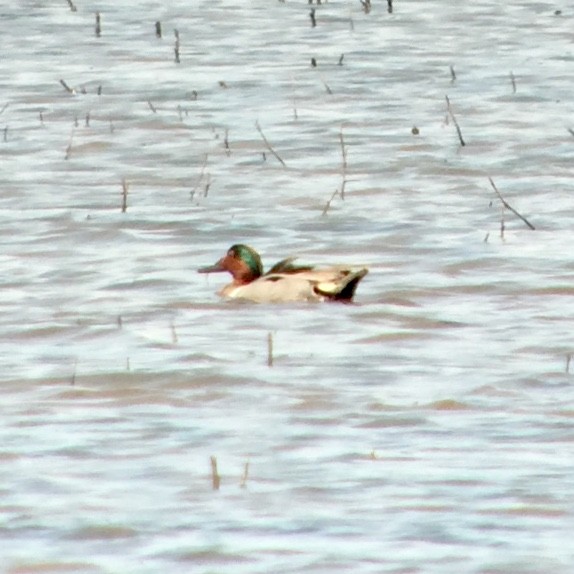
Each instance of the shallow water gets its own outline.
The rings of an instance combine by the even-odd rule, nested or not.
[[[77,2],[73,13],[66,2],[25,1],[0,7],[3,54],[0,63],[0,178],[1,296],[0,552],[3,573],[49,572],[209,572],[570,573],[574,567],[573,392],[572,379],[574,267],[571,226],[574,137],[572,10],[565,3],[480,1],[456,6],[443,0],[395,2],[392,15],[378,0],[366,15],[358,2],[333,1],[316,7],[317,26],[312,29],[307,2]],[[235,241],[254,244],[268,264],[292,254],[309,263],[369,265],[370,273],[358,288],[355,305],[255,305],[222,303],[215,294],[226,279],[194,272],[217,259]],[[491,177],[507,202],[535,226],[534,232],[507,209],[500,234],[501,205],[487,178]],[[213,491],[210,457],[217,457],[221,488]],[[466,145],[462,147],[446,103],[446,94]],[[180,64],[174,62],[174,28],[180,34]],[[95,11],[101,12],[102,37],[94,36]],[[128,188],[126,213],[122,212],[122,180]],[[268,366],[268,337],[273,339],[273,366]],[[155,38],[154,22],[162,21],[163,38]],[[258,127],[285,165],[267,148]],[[334,193],[346,179],[344,199]],[[348,161],[343,171],[341,133]]]

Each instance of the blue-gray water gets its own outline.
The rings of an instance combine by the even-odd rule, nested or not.
[[[573,12],[568,2],[395,0],[392,15],[381,0],[366,14],[358,0],[315,5],[317,26],[312,28],[307,1],[75,1],[75,13],[65,0],[23,0],[0,5],[0,362],[0,571],[8,573],[393,573],[568,574],[574,570],[574,409],[573,374],[574,276],[572,176],[574,163]],[[215,294],[227,278],[197,275],[196,268],[214,262],[235,241],[254,245],[268,264],[294,254],[307,263],[369,265],[370,273],[359,286],[355,305],[251,305],[222,303]],[[506,209],[501,237],[501,204],[487,178],[535,229]],[[213,491],[209,457],[216,456],[222,485]],[[180,63],[174,62],[174,29],[178,29]],[[268,366],[268,335],[273,338],[273,366]],[[126,212],[122,213],[122,180],[128,188]],[[94,33],[96,11],[101,13],[101,37]],[[445,96],[466,144],[462,147]],[[155,21],[162,23],[163,38],[155,37]],[[262,133],[285,165],[266,147]]]

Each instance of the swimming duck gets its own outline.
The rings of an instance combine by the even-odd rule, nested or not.
[[[335,267],[316,269],[310,266],[295,265],[293,257],[281,260],[272,267],[268,272],[264,273],[261,257],[253,248],[243,244],[235,244],[229,248],[225,256],[211,266],[198,269],[198,273],[229,272],[234,280],[219,291],[219,295],[226,298],[239,299],[262,303],[309,301],[335,301],[350,302],[360,281],[368,272],[367,268],[353,269],[345,267]]]

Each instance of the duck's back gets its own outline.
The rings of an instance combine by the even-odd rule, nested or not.
[[[352,270],[345,268],[334,267],[320,270],[302,270],[294,274],[274,273],[269,273],[246,285],[228,285],[220,294],[225,297],[248,300],[263,303],[336,300],[343,301],[351,301],[358,282],[367,274],[367,269]]]

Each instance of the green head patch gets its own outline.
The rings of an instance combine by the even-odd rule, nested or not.
[[[258,253],[252,248],[243,244],[236,244],[229,249],[228,254],[244,262],[249,268],[254,278],[260,277],[263,273],[263,267],[261,259]]]

